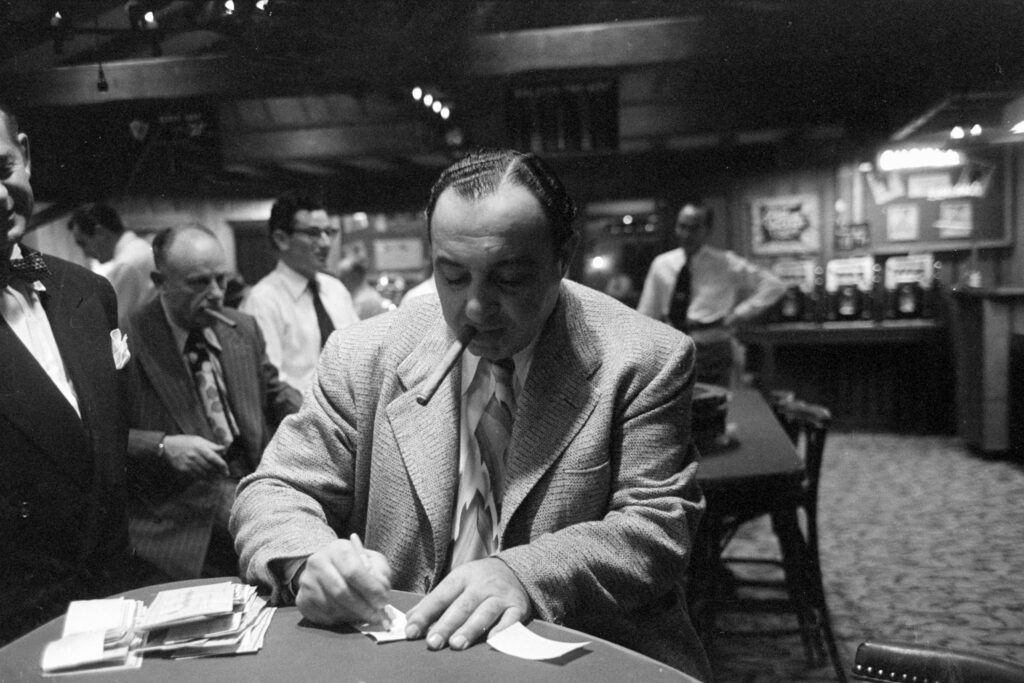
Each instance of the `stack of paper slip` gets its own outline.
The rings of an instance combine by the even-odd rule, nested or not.
[[[141,601],[117,598],[113,599],[74,601],[70,603],[66,614],[61,638],[48,644],[44,650],[41,663],[44,673],[51,673],[119,668],[138,668],[143,660],[139,648],[143,640],[133,631],[137,616],[143,608]]]
[[[207,590],[200,594],[189,594],[196,589],[177,589],[158,594],[142,623],[149,636],[141,651],[165,653],[175,658],[254,653],[261,649],[264,637],[275,609],[266,605],[266,601],[256,595],[256,587],[239,584],[225,584],[199,587]]]

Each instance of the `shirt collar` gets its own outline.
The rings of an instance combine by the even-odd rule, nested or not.
[[[292,298],[297,301],[308,289],[309,280],[304,276],[280,260],[278,260],[275,271],[280,277],[283,282],[285,289]]]
[[[166,320],[172,332],[175,342],[179,354],[184,355],[185,347],[190,331],[178,325],[172,318],[168,310],[163,297],[160,297],[161,306]],[[222,349],[218,339],[215,333],[208,325],[202,328],[203,336],[208,345],[212,348],[219,354]]]
[[[539,337],[539,333],[526,347],[513,355],[514,368],[513,387],[513,396],[518,399],[522,391],[532,363],[535,347]],[[482,376],[478,381],[477,374],[481,358],[468,350],[462,356],[462,383],[461,392],[464,397],[471,389],[474,384],[485,381],[486,377]]]

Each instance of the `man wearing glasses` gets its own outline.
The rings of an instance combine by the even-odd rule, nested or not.
[[[257,283],[243,302],[240,309],[256,318],[265,337],[268,357],[279,370],[283,381],[302,391],[309,385],[321,350],[331,332],[355,323],[359,319],[349,293],[340,281],[324,272],[331,245],[339,230],[332,226],[324,206],[313,197],[299,193],[288,193],[279,197],[272,208],[268,224],[269,237],[277,253],[278,261],[276,268]]]
[[[259,329],[253,318],[222,306],[227,267],[224,252],[217,238],[202,225],[187,224],[159,232],[152,243],[156,269],[152,277],[160,295],[128,317],[127,325],[133,358],[129,366],[129,493],[128,508],[129,530],[134,552],[173,580],[237,574],[237,561],[226,522],[239,478],[253,472],[274,429],[284,416],[298,409],[302,396],[278,378],[276,368],[268,361]]]

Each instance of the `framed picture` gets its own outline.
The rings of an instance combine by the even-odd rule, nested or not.
[[[812,194],[754,198],[751,202],[752,234],[752,252],[759,255],[816,253],[820,247],[820,216],[817,196]]]

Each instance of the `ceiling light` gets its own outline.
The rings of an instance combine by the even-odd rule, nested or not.
[[[982,133],[982,126],[979,124],[975,124],[970,130],[970,134],[973,136],[980,136]]]
[[[447,107],[442,107],[441,111],[439,112],[442,119],[446,120],[450,117],[451,113],[449,108]]]
[[[423,96],[422,101],[424,105],[430,107],[434,101],[434,97],[428,93]]]
[[[442,108],[442,104],[439,100],[435,100],[431,108],[436,113],[440,113],[440,112]]]
[[[1024,133],[1024,120],[1021,120],[1012,126],[1010,130],[1011,134],[1020,134]]]
[[[414,100],[419,101],[423,96],[423,92],[421,88],[417,86],[412,89],[411,94]]]
[[[954,126],[950,132],[950,137],[953,139],[960,139],[964,138],[965,134],[964,129],[960,126]]]
[[[235,9],[235,3],[231,0],[225,0],[223,5],[224,11],[226,15],[230,15],[234,13]]]
[[[261,11],[265,11],[270,0],[258,0],[255,5],[256,9]]]

